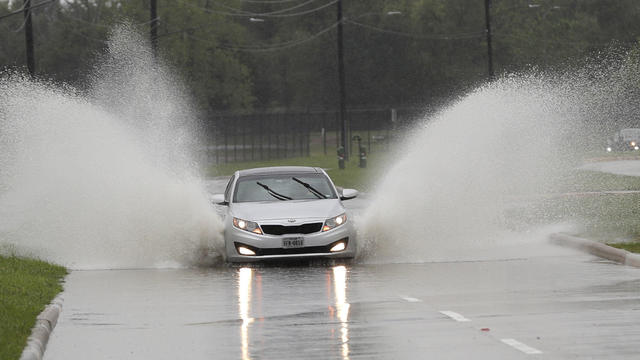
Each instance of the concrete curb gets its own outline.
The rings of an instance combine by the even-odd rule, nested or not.
[[[605,244],[582,238],[560,233],[550,234],[549,238],[552,243],[573,248],[584,251],[593,255],[623,264],[635,267],[640,267],[640,255],[629,252],[625,250],[612,247]]]
[[[42,360],[51,333],[55,327],[60,314],[62,310],[63,299],[60,294],[54,298],[54,299],[38,316],[34,327],[31,334],[27,340],[27,344],[21,355],[20,360]]]

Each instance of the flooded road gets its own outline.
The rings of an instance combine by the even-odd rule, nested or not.
[[[65,285],[63,312],[45,353],[45,359],[386,359],[512,359],[536,356],[548,359],[583,358],[636,359],[640,332],[640,270],[611,263],[580,253],[548,244],[544,236],[534,241],[515,242],[509,247],[474,249],[465,253],[459,248],[456,260],[410,264],[341,264],[323,263],[298,265],[242,266],[187,269],[72,271]],[[344,204],[358,215],[367,205],[367,193],[357,199]],[[226,178],[208,182],[208,190],[214,194],[224,188]]]
[[[300,266],[228,267],[204,269],[156,270],[75,271],[70,274],[65,288],[63,313],[47,348],[45,359],[326,359],[389,358],[514,359],[537,354],[545,358],[636,358],[640,333],[640,273],[637,269],[609,263],[572,251],[549,246],[548,253],[533,257],[446,263],[366,265],[338,265],[324,264]]]

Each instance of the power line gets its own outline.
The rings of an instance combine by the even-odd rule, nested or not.
[[[337,3],[340,0],[333,0],[333,1],[315,8],[300,12],[296,13],[284,14],[275,14],[255,15],[253,16],[270,17],[289,17],[300,16],[310,14],[324,9]]]
[[[266,0],[238,0],[241,2],[247,3],[266,4],[276,4],[292,2],[299,1],[297,0],[274,0],[270,1]]]
[[[279,14],[288,12],[310,4],[318,0],[307,0],[307,1],[289,8],[282,9],[264,13],[255,13],[233,7],[213,1],[214,3],[223,8],[237,12],[238,14],[242,14],[250,16],[265,16],[275,14]]]
[[[0,20],[1,19],[12,16],[12,15],[16,15],[23,12],[25,8],[26,3],[23,3],[21,7],[17,10],[15,10],[9,13],[2,16],[0,16]],[[10,4],[6,5],[9,6],[9,5]]]
[[[57,0],[46,0],[38,4],[29,6],[28,8],[25,8],[24,3],[23,5],[20,9],[1,16],[0,15],[0,20],[14,15],[22,14],[26,10],[32,10],[43,6],[56,1]]]
[[[277,44],[270,44],[267,46],[262,46],[258,45],[254,46],[233,46],[217,45],[213,45],[214,47],[219,49],[239,51],[248,52],[266,52],[277,51],[297,46],[311,41],[330,31],[338,25],[338,21],[332,25],[304,39],[285,42]],[[185,35],[194,40],[211,43],[211,40],[199,38],[189,34]]]
[[[60,14],[64,17],[74,21],[83,23],[89,25],[104,28],[110,28],[110,26],[82,19],[75,16],[73,16],[69,14],[64,11],[60,11],[59,14]]]
[[[58,12],[63,16],[72,20],[94,26],[99,27],[106,28],[110,28],[113,26],[90,21],[74,16],[63,10],[62,10]],[[158,20],[159,20],[159,16],[157,18],[142,22],[132,23],[131,24],[131,25],[136,26],[140,26],[147,25],[153,21]],[[73,3],[68,0],[63,0],[69,5],[73,5]]]
[[[88,40],[101,43],[107,45],[108,41],[101,39],[96,38],[85,35],[78,31],[77,31],[70,27],[65,27],[64,30],[75,34]],[[56,17],[52,17],[47,15],[47,17],[50,21],[55,22],[57,22],[62,25],[68,24]]]
[[[267,51],[275,49],[277,50],[282,49],[300,44],[319,36],[336,26],[336,24],[324,29],[307,39],[289,41],[265,46],[255,45],[257,46],[237,47],[224,47],[224,49],[232,49],[242,51]],[[189,27],[167,32],[159,35],[155,38],[160,38],[170,36],[181,33],[189,33],[201,30],[206,27],[210,26],[210,24],[204,24],[202,25]],[[61,10],[61,15],[70,19],[93,26],[104,28],[108,28],[111,26],[85,20],[71,15]],[[215,11],[197,6],[192,4],[188,4],[191,6],[202,10],[206,12],[219,13]],[[145,21],[147,22],[135,23],[132,25],[145,25],[150,23],[152,21]],[[321,8],[329,6],[335,3],[337,0],[324,5]],[[95,41],[103,41],[96,39],[90,38],[78,33],[79,35]],[[308,13],[312,11],[317,11],[318,8],[306,11],[303,13]],[[238,14],[232,14],[235,16],[248,16],[250,15]],[[193,38],[202,41],[203,39]],[[69,0],[64,0],[70,4]],[[301,13],[287,15],[297,15]]]
[[[389,34],[413,38],[419,39],[442,40],[451,40],[466,39],[483,37],[486,33],[483,31],[471,32],[463,33],[441,34],[431,34],[433,35],[411,33],[394,31],[358,22],[352,20],[346,19],[345,22],[371,30]]]
[[[235,47],[235,48],[247,50],[262,50],[281,49],[286,48],[304,43],[312,40],[331,30],[339,24],[337,22],[319,31],[304,39],[292,40],[284,42],[278,43],[272,43],[265,46],[265,45],[241,46]]]
[[[208,13],[221,15],[235,17],[259,17],[282,18],[300,16],[307,15],[324,9],[338,2],[338,0],[333,0],[330,2],[315,8],[302,11],[295,13],[282,14],[278,13],[258,13],[242,12],[244,13],[222,11],[214,10],[201,7],[187,2],[186,4],[191,7],[199,9]]]
[[[205,24],[195,27],[184,28],[172,31],[167,32],[167,33],[160,34],[156,37],[158,38],[175,35],[176,34],[188,32],[194,32],[198,30],[200,30],[210,25],[208,24]]]
[[[16,33],[24,29],[27,22],[28,18],[25,18],[21,25],[19,27],[14,30],[12,30],[7,27],[9,30],[15,33]]]

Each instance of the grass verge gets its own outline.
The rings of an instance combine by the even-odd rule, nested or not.
[[[607,242],[611,241],[616,238],[631,239],[640,239],[640,194],[631,193],[629,194],[599,194],[570,196],[563,199],[559,209],[567,216],[577,220],[584,225],[583,236]],[[640,190],[640,177],[617,175],[593,171],[579,170],[574,170],[572,180],[566,190],[578,192],[584,192]]]
[[[550,188],[548,196],[541,198],[529,206],[511,209],[509,214],[510,218],[517,227],[520,223],[525,225],[565,222],[580,225],[577,235],[602,242],[611,242],[617,239],[640,241],[640,193],[602,193],[606,191],[640,191],[640,177],[616,175],[586,170],[570,170]]]
[[[260,167],[279,166],[310,166],[323,168],[331,178],[336,185],[347,188],[354,188],[360,191],[365,191],[369,189],[372,184],[372,180],[378,173],[379,168],[383,165],[382,154],[377,154],[368,156],[366,168],[360,168],[357,156],[352,157],[345,165],[345,169],[341,170],[338,167],[338,161],[336,155],[326,155],[316,153],[309,157],[298,157],[282,159],[261,161],[225,163],[214,166],[210,169],[211,176],[230,176],[237,170]]]
[[[640,253],[640,242],[631,242],[629,243],[607,243],[607,245],[617,248],[621,249],[626,250],[633,253]]]
[[[61,280],[68,273],[65,268],[38,260],[26,259],[13,256],[0,256],[0,359],[18,359],[26,345],[26,341],[35,323],[36,317],[44,308],[62,289]]]

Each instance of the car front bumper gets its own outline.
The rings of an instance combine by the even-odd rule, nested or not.
[[[225,232],[225,244],[226,260],[230,262],[251,262],[269,260],[301,259],[312,258],[353,258],[356,254],[356,235],[352,223],[348,222],[346,224],[325,232],[318,232],[310,234],[258,235],[227,225]],[[304,247],[283,248],[283,240],[288,238],[304,238]],[[340,241],[347,241],[345,250],[334,252],[329,251],[332,245]],[[237,246],[244,246],[255,251],[257,255],[242,255],[238,253]]]

